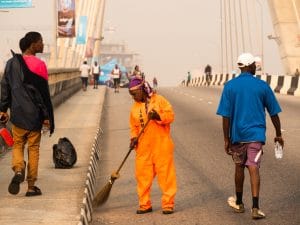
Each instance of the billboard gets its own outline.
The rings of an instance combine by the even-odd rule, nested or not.
[[[32,0],[0,0],[0,8],[23,8],[32,7]]]
[[[58,15],[57,24],[57,36],[60,37],[75,37],[75,0],[58,0],[57,5]]]

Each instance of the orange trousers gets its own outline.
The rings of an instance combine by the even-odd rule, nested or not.
[[[41,136],[41,132],[39,131],[31,131],[20,128],[14,125],[12,127],[12,131],[14,142],[12,153],[12,168],[14,172],[19,172],[25,167],[24,160],[24,149],[27,142],[28,146],[28,159],[27,174],[27,178],[28,186],[34,186],[35,181],[37,180],[38,172],[39,152]]]
[[[141,209],[147,209],[151,207],[150,193],[153,180],[157,174],[158,183],[162,192],[161,204],[162,208],[170,207],[174,208],[174,200],[177,188],[176,185],[176,176],[174,163],[173,154],[162,155],[161,153],[165,150],[161,148],[160,154],[154,154],[149,151],[147,155],[144,150],[141,154],[137,151],[136,160],[136,171],[137,189],[139,200],[139,205]]]

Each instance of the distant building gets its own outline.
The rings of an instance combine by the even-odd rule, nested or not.
[[[100,65],[103,65],[110,61],[110,60],[114,58],[127,69],[128,72],[133,71],[134,67],[137,63],[139,54],[133,52],[129,50],[128,50],[127,46],[123,43],[101,43],[101,49],[100,58],[99,63],[100,61]]]

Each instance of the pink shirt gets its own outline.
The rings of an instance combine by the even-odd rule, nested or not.
[[[29,69],[30,70],[40,76],[46,80],[48,80],[48,73],[47,68],[45,62],[38,58],[38,57],[31,55],[23,55],[23,58],[25,62]]]

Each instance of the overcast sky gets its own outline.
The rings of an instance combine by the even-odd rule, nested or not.
[[[106,27],[113,26],[116,31],[112,34],[103,33],[106,39],[112,38],[115,40],[125,41],[130,49],[140,54],[142,68],[150,82],[153,76],[157,76],[160,85],[168,86],[177,84],[187,76],[187,71],[198,69],[202,71],[206,64],[211,64],[214,73],[220,72],[221,59],[220,55],[221,51],[220,36],[221,32],[220,25],[220,0],[128,0],[107,0],[104,21]],[[265,72],[276,74],[282,73],[282,67],[280,63],[278,49],[275,42],[267,39],[267,35],[273,33],[270,17],[267,4],[267,1],[262,1],[264,10],[264,50]],[[253,36],[259,36],[259,29]],[[248,15],[259,17],[258,11],[257,15],[251,14]]]

